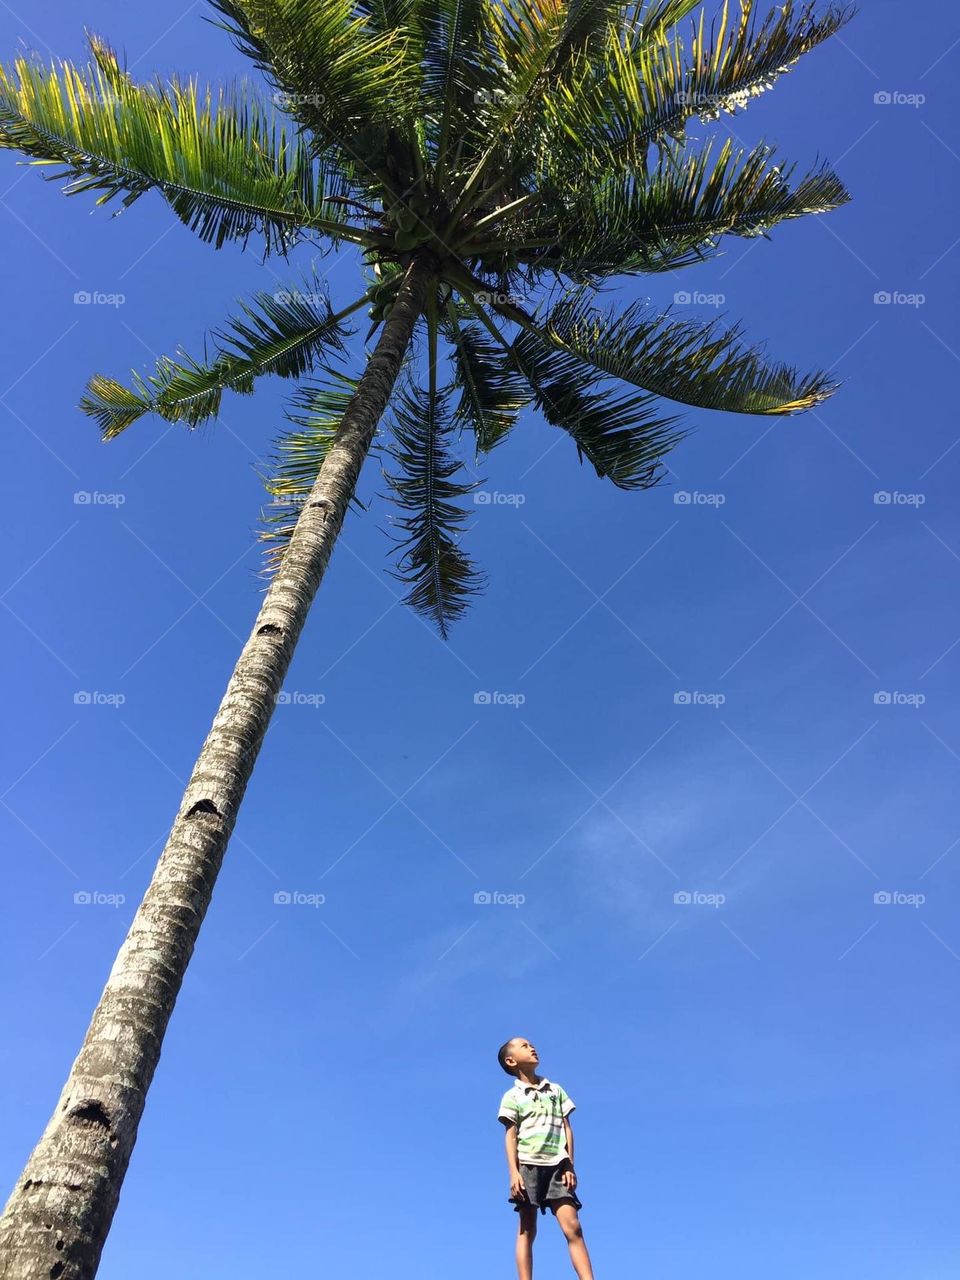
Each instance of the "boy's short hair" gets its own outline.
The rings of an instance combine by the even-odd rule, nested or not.
[[[514,1041],[518,1037],[513,1037],[502,1045],[498,1053],[498,1060],[499,1064],[506,1073],[512,1076],[516,1076],[516,1070],[507,1066],[505,1061],[506,1057],[510,1056],[510,1048]]]

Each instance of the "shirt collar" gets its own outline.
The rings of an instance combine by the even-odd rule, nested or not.
[[[530,1085],[518,1079],[515,1083],[514,1088],[524,1093],[532,1091],[540,1091],[551,1086],[551,1082],[546,1077],[542,1077],[538,1085]]]

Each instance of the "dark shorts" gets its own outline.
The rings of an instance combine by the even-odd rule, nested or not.
[[[562,1203],[572,1203],[578,1211],[582,1205],[575,1192],[564,1185],[561,1176],[564,1170],[571,1167],[568,1159],[556,1165],[548,1166],[525,1164],[521,1163],[519,1167],[526,1191],[526,1197],[519,1201],[513,1197],[508,1198],[518,1212],[522,1207],[531,1206],[544,1214],[548,1206],[552,1208]]]

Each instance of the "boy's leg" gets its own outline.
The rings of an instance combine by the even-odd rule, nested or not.
[[[571,1203],[561,1203],[552,1210],[566,1238],[573,1267],[579,1280],[594,1280],[594,1275],[584,1239],[576,1206]]]
[[[521,1207],[518,1212],[519,1219],[516,1246],[516,1261],[519,1280],[532,1280],[533,1272],[533,1242],[536,1236],[537,1228],[537,1210],[535,1206],[527,1205]]]

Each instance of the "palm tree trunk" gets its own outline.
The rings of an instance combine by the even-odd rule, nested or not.
[[[156,870],[115,962],[53,1116],[15,1188],[0,1221],[0,1277],[4,1280],[88,1280],[96,1274],[168,1023],[204,917],[249,778],[314,595],[323,576],[378,423],[387,404],[434,274],[429,257],[412,263],[311,492],[237,664],[198,759]]]

